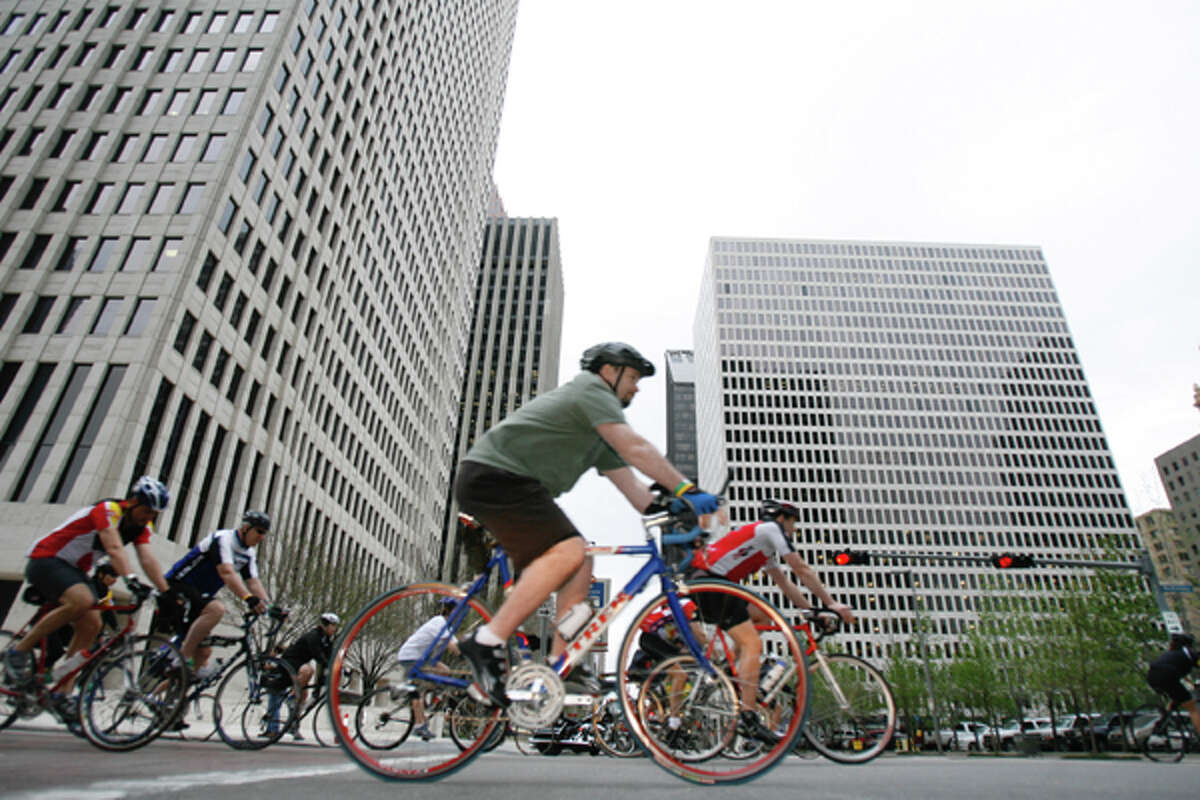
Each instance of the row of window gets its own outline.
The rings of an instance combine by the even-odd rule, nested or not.
[[[232,88],[227,90],[185,88],[170,90],[149,88],[142,91],[136,106],[132,105],[135,89],[117,86],[107,104],[103,105],[104,113],[123,113],[132,109],[138,116],[153,116],[209,115],[219,111],[221,115],[230,116],[240,113],[247,93],[246,89]],[[44,157],[49,159],[66,158],[77,161],[103,160],[108,157],[109,132],[95,131],[81,139],[88,144],[73,155],[66,152],[78,130],[63,128]],[[101,107],[97,102],[104,91],[104,86],[92,84],[82,88],[75,111],[85,111]],[[47,92],[44,110],[54,110],[64,107],[67,98],[73,88],[73,84],[59,83]],[[22,112],[30,110],[41,95],[42,85],[31,85],[16,110]],[[27,135],[14,155],[32,156],[39,140],[30,140]],[[18,92],[13,86],[0,93],[0,113]],[[14,132],[7,128],[0,136],[0,148],[7,144]]]
[[[89,236],[66,236],[53,262],[53,271],[69,272],[78,264],[87,263],[87,272],[103,272],[115,264],[120,272],[174,272],[178,270],[183,241],[182,237],[164,237],[160,243],[151,237],[130,237],[127,242],[123,237],[100,237],[94,247],[89,249]],[[54,252],[53,234],[36,234],[29,238],[29,244],[16,266],[21,270],[37,269],[46,254]],[[0,264],[4,260],[18,236],[17,231],[0,232]]]
[[[772,241],[715,240],[713,244],[713,251],[718,253],[832,255],[842,255],[882,257],[898,257],[912,259],[957,259],[1042,261],[1042,254],[1040,250],[1005,248],[999,249],[983,247],[957,247],[894,243],[886,244],[873,244],[845,242]]]
[[[842,375],[896,374],[892,370],[911,370],[921,375],[946,374],[950,376],[1001,379],[1007,378],[1008,366],[989,367],[971,366],[965,363],[974,359],[964,352],[957,363],[943,363],[944,355],[929,359],[924,351],[915,351],[910,360],[919,363],[907,363],[884,359],[883,355],[868,356],[868,348],[846,345],[804,345],[755,342],[720,342],[718,355],[723,359],[746,359],[759,362],[758,367],[762,372],[794,374],[819,371]],[[1038,335],[1067,333],[1066,323],[1013,318],[1004,329]],[[1031,392],[1040,393],[1040,387],[1031,387]],[[1057,391],[1051,386],[1048,391]]]
[[[145,23],[152,19],[151,31],[157,33],[195,34],[199,33],[216,34],[226,32],[237,34],[274,32],[281,14],[275,10],[231,12],[223,10],[182,12],[172,9],[151,10],[145,7],[130,8],[122,23],[120,16],[124,7],[110,4],[98,12],[92,8],[79,9],[66,31],[81,31],[96,12],[94,30],[118,27],[124,30],[138,30]],[[45,24],[45,33],[52,34],[64,28],[73,11],[61,10],[49,21],[49,13],[13,11],[0,26],[0,36],[29,36],[35,34]]]
[[[85,196],[81,181],[67,179],[60,181],[48,211],[58,213],[77,212],[92,215],[189,214],[202,210],[207,184],[200,182],[188,182],[180,184],[169,181],[157,182],[152,185],[135,181],[119,185],[113,182],[98,182]],[[45,195],[51,178],[34,177],[29,179],[20,200],[16,205],[17,210],[34,210]],[[4,200],[17,177],[5,175],[0,177],[0,203]],[[80,208],[75,205],[84,195],[87,199]]]
[[[82,321],[87,317],[86,308],[92,298],[85,296],[73,296],[61,298],[56,295],[39,295],[30,307],[20,330],[22,334],[40,334],[60,298],[64,303],[53,329],[54,335],[74,335],[83,331]],[[114,330],[114,323],[118,319],[125,304],[126,297],[102,297],[96,312],[86,330],[86,335],[93,336],[107,335]],[[151,297],[132,298],[133,309],[121,333],[123,337],[140,337],[148,327],[158,299]],[[4,327],[8,317],[19,298],[19,294],[7,293],[0,297],[0,330]]]
[[[193,74],[202,73],[255,72],[261,64],[265,53],[264,48],[221,48],[214,50],[206,48],[166,48],[159,56],[159,49],[152,46],[142,46],[135,49],[119,43],[109,45],[106,55],[99,65],[100,69],[121,69],[125,72],[149,71],[157,61],[156,73],[165,74],[180,72]],[[48,52],[45,48],[37,47],[27,51],[14,48],[0,54],[0,76],[12,69],[24,72],[46,72],[58,68],[70,49],[64,45],[49,53],[44,64],[38,64],[39,59]],[[96,42],[81,42],[70,65],[71,69],[85,67],[98,46]],[[133,51],[123,67],[119,66],[125,57],[127,49]]]

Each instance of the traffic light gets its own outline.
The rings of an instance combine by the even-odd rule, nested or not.
[[[1016,554],[1009,552],[1005,552],[1000,554],[993,555],[989,558],[993,566],[999,569],[1017,569],[1030,568],[1034,566],[1034,560],[1032,556],[1027,554]]]
[[[861,565],[870,563],[870,556],[864,552],[847,549],[834,552],[833,560],[834,564],[838,566]]]

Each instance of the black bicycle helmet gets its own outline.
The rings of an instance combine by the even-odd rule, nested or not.
[[[271,528],[271,522],[270,518],[265,512],[250,510],[244,513],[242,520],[243,524],[249,524],[250,527],[257,528],[265,532],[269,532]]]
[[[760,519],[765,520],[773,520],[781,514],[789,516],[795,519],[799,519],[800,515],[798,508],[793,504],[773,499],[766,499],[762,501],[760,509]]]
[[[638,371],[642,377],[649,377],[655,375],[655,366],[630,345],[619,342],[606,342],[590,347],[584,351],[580,361],[581,368],[594,373],[599,371],[603,364],[632,367]]]
[[[160,512],[167,508],[170,498],[170,493],[163,483],[149,476],[143,476],[136,481],[129,490],[128,497],[133,498],[151,508],[155,511]]]
[[[1170,638],[1171,646],[1174,649],[1185,647],[1191,649],[1195,647],[1195,637],[1189,633],[1173,633]]]

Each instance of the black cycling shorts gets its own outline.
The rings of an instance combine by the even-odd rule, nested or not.
[[[454,491],[460,509],[474,517],[495,536],[511,559],[515,570],[518,574],[529,564],[561,541],[581,535],[559,507],[545,487],[535,479],[471,461],[462,461],[459,466]]]
[[[739,624],[750,620],[748,601],[725,592],[697,592],[689,596],[696,602],[700,612],[696,619],[708,623],[715,624],[720,628],[727,631]],[[719,576],[701,569],[694,569],[687,575],[689,581],[708,579],[724,579]]]
[[[1152,666],[1147,675],[1147,682],[1153,689],[1166,695],[1177,705],[1192,699],[1192,695],[1184,685],[1178,675],[1172,672],[1158,669]]]
[[[214,598],[204,593],[192,584],[175,579],[168,579],[169,590],[177,596],[186,600],[190,604],[185,618],[175,615],[169,615],[161,612],[170,606],[166,604],[160,604],[160,613],[156,621],[155,627],[158,631],[186,636],[187,631],[208,603],[212,602]]]
[[[80,583],[85,584],[92,595],[94,604],[98,599],[95,590],[86,574],[75,565],[54,556],[28,560],[25,572],[25,578],[47,602],[59,601],[63,594],[74,585]]]

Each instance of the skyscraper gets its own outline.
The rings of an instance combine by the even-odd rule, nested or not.
[[[695,374],[694,353],[689,350],[669,350],[665,352],[666,374],[667,436],[667,459],[684,474],[694,480],[698,473],[696,441]]]
[[[561,340],[564,290],[556,219],[499,217],[488,220],[481,257],[481,266],[475,291],[475,315],[470,330],[470,350],[463,384],[455,463],[465,455],[478,436],[533,397],[557,387]],[[447,514],[442,578],[455,581],[460,575],[460,531],[456,513]],[[448,513],[457,508],[448,496]]]
[[[26,544],[78,505],[122,492],[139,473],[161,476],[175,494],[159,533],[180,549],[250,507],[266,508],[279,522],[276,543],[386,579],[436,574],[478,256],[515,18],[516,0],[461,0],[437,4],[371,0],[250,1],[234,7],[15,2],[0,15],[0,496],[14,523],[0,533],[0,571],[16,582]]]
[[[732,467],[731,511],[734,522],[754,520],[760,499],[774,496],[800,505],[797,550],[818,569],[833,593],[859,610],[862,622],[848,646],[859,655],[886,656],[907,645],[916,615],[904,564],[829,569],[830,551],[848,547],[879,551],[982,555],[1007,550],[1074,557],[1082,550],[1137,547],[1133,523],[1096,410],[1040,249],[1029,246],[717,238],[710,245],[694,329],[701,486],[718,485]],[[934,562],[911,567],[915,590],[932,613],[934,654],[949,655],[972,620],[987,568]],[[1055,569],[1027,572],[1030,595],[1047,594],[1056,586]]]

